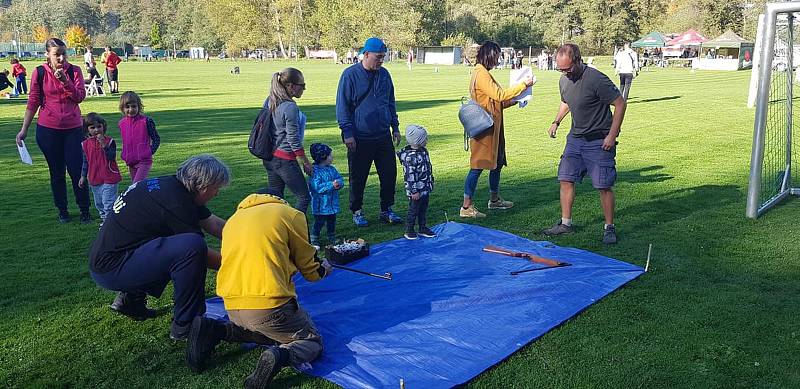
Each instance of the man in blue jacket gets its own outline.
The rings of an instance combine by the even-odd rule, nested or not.
[[[394,203],[397,170],[394,147],[400,143],[399,123],[395,105],[394,86],[389,72],[382,67],[387,48],[381,39],[373,37],[367,40],[362,51],[364,57],[362,61],[349,67],[342,73],[339,83],[336,102],[337,121],[342,132],[342,138],[348,150],[348,156],[350,191],[350,209],[353,213],[353,222],[360,227],[368,225],[362,211],[364,189],[373,161],[379,178],[381,206],[380,220],[392,224],[401,223],[403,219],[393,212],[391,207]]]

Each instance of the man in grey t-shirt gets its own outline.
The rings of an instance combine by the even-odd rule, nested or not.
[[[599,191],[605,222],[602,242],[606,244],[613,244],[618,241],[614,224],[614,208],[615,200],[612,188],[616,179],[615,157],[616,153],[616,139],[619,134],[626,107],[626,102],[615,85],[606,75],[595,69],[583,64],[578,46],[573,44],[565,44],[558,48],[555,59],[558,70],[563,73],[559,85],[562,101],[557,115],[548,131],[550,136],[555,138],[558,127],[568,112],[572,112],[572,124],[558,170],[558,178],[560,182],[560,198],[562,217],[554,226],[543,231],[547,235],[557,235],[573,232],[572,221],[572,207],[575,195],[575,183],[580,182],[587,173],[590,175],[593,187]],[[610,104],[615,107],[613,115],[610,109]]]

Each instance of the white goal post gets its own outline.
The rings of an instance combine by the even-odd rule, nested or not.
[[[800,126],[800,118],[797,118],[797,110],[800,110],[800,96],[794,96],[795,69],[800,62],[800,45],[798,41],[797,26],[800,22],[800,2],[766,4],[763,25],[763,32],[756,46],[760,48],[758,69],[758,83],[751,164],[746,209],[747,218],[756,218],[788,197],[800,194],[800,175],[794,165],[800,161],[798,150],[800,145],[794,145],[793,131],[796,125]]]

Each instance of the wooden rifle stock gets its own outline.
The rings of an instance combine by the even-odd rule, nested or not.
[[[482,251],[515,257],[528,259],[530,261],[535,263],[539,263],[547,265],[551,267],[556,267],[569,266],[570,264],[565,262],[561,262],[550,259],[537,256],[529,253],[519,252],[503,248],[496,246],[490,245],[484,247]]]

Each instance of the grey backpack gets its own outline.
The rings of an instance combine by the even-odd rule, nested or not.
[[[458,116],[461,123],[464,128],[464,137],[465,151],[469,151],[469,138],[477,139],[486,133],[494,124],[492,116],[485,109],[472,99],[466,97],[462,97],[462,104],[459,110]],[[473,77],[469,94],[474,95],[475,81],[475,77]]]

